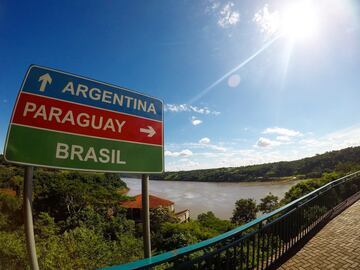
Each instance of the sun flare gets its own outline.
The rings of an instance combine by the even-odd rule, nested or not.
[[[290,6],[285,7],[282,13],[281,24],[281,31],[283,35],[291,39],[296,40],[301,40],[313,38],[317,36],[319,25],[319,20],[314,7],[310,1],[299,1],[299,2],[288,5]]]

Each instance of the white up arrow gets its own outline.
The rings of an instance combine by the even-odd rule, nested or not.
[[[149,134],[146,136],[148,137],[153,137],[156,133],[156,131],[152,128],[154,127],[148,126],[146,127],[148,128],[140,128],[140,132]]]
[[[44,92],[46,87],[48,83],[50,84],[52,83],[52,79],[50,75],[47,73],[45,74],[41,76],[40,76],[38,81],[41,82],[40,89],[41,92]]]

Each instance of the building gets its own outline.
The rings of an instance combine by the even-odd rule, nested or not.
[[[175,205],[172,201],[158,197],[153,195],[149,195],[149,208],[152,209],[163,207],[161,208],[167,208],[169,211],[174,213],[177,218],[179,218],[180,222],[185,222],[189,220],[190,215],[190,211],[187,209],[182,211],[178,213],[175,213]],[[128,216],[132,219],[139,221],[141,220],[142,198],[141,194],[134,196],[134,200],[122,202],[121,205],[122,206],[128,209]]]
[[[185,210],[175,213],[175,215],[179,220],[180,224],[181,223],[189,221],[190,217],[190,211],[189,209],[185,209]]]

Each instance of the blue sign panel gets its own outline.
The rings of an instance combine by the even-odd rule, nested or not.
[[[68,101],[119,112],[155,120],[163,121],[162,103],[160,100],[119,87],[63,72],[37,66],[31,66],[28,76],[22,91]],[[41,84],[40,90],[43,89],[43,91],[39,91],[39,81]],[[44,91],[46,87],[46,92]]]

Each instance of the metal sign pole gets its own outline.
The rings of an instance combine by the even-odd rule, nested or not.
[[[25,166],[24,189],[24,217],[26,241],[27,249],[29,257],[32,270],[39,270],[38,262],[36,252],[33,223],[32,208],[32,204],[33,182],[33,166]]]
[[[150,229],[150,225],[149,204],[149,194],[148,190],[149,176],[143,173],[142,178],[142,213],[143,233],[144,253],[144,257],[147,258],[151,257],[151,248]]]

